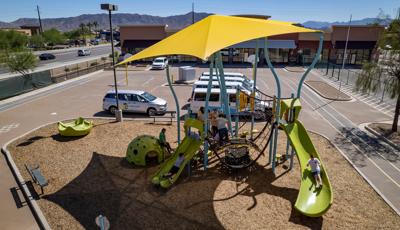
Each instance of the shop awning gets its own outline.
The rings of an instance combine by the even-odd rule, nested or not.
[[[268,47],[271,48],[293,49],[297,48],[294,40],[268,40]],[[229,47],[230,48],[256,48],[256,44],[257,40],[252,40],[250,41],[242,42]],[[264,42],[265,41],[261,40],[259,42],[259,47],[262,48],[264,47]]]
[[[124,40],[123,43],[122,48],[130,49],[139,48],[146,48],[151,46],[155,44],[161,40]]]
[[[207,60],[209,56],[222,49],[245,41],[277,35],[284,34],[310,32],[322,32],[298,26],[290,22],[283,22],[272,20],[257,19],[231,16],[212,15],[166,38],[152,46],[119,63],[119,65],[129,62],[150,57],[173,55],[187,55],[196,57],[203,60]]]

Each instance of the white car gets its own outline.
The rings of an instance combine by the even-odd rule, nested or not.
[[[78,52],[78,56],[89,56],[91,53],[92,52],[88,49],[79,49]]]
[[[149,116],[153,116],[157,114],[163,115],[167,109],[167,103],[165,100],[152,95],[148,92],[136,90],[118,90],[118,94],[119,104],[120,108],[125,112],[144,113],[148,114]],[[116,95],[114,90],[109,90],[106,94],[103,99],[103,109],[110,112],[114,115],[117,109],[116,100]]]
[[[162,70],[166,68],[168,64],[168,59],[165,57],[159,57],[154,59],[152,65],[152,69],[157,69]]]

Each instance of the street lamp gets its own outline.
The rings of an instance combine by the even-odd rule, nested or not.
[[[112,55],[112,61],[114,78],[114,82],[116,98],[117,109],[115,112],[116,120],[118,121],[122,121],[122,111],[119,106],[118,90],[117,83],[115,65],[114,45],[113,38],[113,33],[111,17],[111,13],[112,11],[116,11],[118,10],[118,6],[117,5],[109,4],[101,4],[101,9],[103,10],[107,10],[109,13],[110,34],[111,43]]]

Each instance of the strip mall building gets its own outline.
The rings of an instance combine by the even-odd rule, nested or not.
[[[288,34],[284,35],[274,36],[269,38],[270,55],[271,59],[274,63],[295,63],[299,64],[303,62],[307,63],[311,61],[318,47],[319,41],[318,35],[312,34]],[[127,53],[134,54],[154,44],[178,31],[169,29],[167,25],[125,25],[120,27],[120,36],[122,52]],[[374,53],[376,43],[380,35],[384,30],[384,26],[378,26],[369,25],[365,26],[350,26],[349,41],[347,47],[347,64],[360,65],[366,60],[370,60]],[[332,62],[337,64],[342,63],[346,41],[348,26],[334,26],[324,31],[324,42],[323,47],[322,60]],[[228,47],[222,51],[223,59],[224,63],[245,63],[250,55],[254,54],[257,41],[253,40]],[[178,62],[195,62],[200,61],[195,58],[186,56],[176,56]],[[260,54],[261,56],[263,51],[261,48]]]

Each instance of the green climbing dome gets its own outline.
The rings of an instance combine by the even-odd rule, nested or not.
[[[158,139],[153,136],[147,135],[141,135],[132,140],[128,146],[126,157],[127,161],[136,165],[141,166],[145,166],[146,164],[146,156],[148,155],[152,156],[157,155],[158,161],[160,164],[164,159],[164,153],[163,149],[160,145]]]

